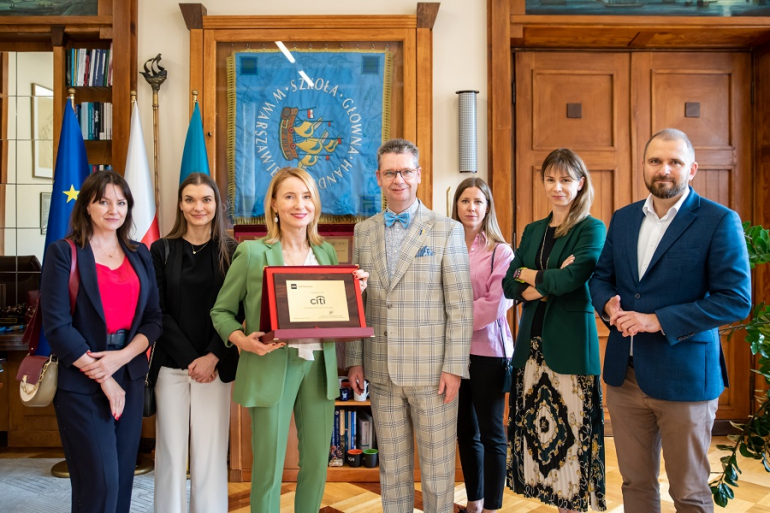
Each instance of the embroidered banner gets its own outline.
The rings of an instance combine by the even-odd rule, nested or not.
[[[389,136],[389,121],[392,68],[392,56],[388,50],[308,50],[291,51],[296,63],[291,63],[277,50],[260,50],[236,53],[228,58],[228,143],[229,198],[232,219],[238,224],[255,224],[264,213],[264,199],[271,177],[282,167],[299,167],[308,171],[318,184],[324,217],[339,216],[368,217],[382,210],[381,193],[374,173],[377,167],[376,150]]]

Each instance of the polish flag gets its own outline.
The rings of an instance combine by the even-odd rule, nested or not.
[[[134,102],[131,120],[130,135],[126,165],[124,177],[128,183],[134,199],[133,215],[134,227],[131,238],[142,242],[149,248],[152,243],[160,238],[156,210],[154,190],[151,178],[138,110],[138,104]]]

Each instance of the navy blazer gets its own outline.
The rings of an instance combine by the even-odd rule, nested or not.
[[[76,245],[80,283],[74,314],[70,314],[70,304],[68,284],[71,261],[71,249],[66,240],[60,239],[46,249],[41,279],[41,298],[43,330],[53,352],[60,360],[58,388],[74,392],[94,394],[100,391],[100,384],[86,376],[71,364],[88,351],[106,351],[107,329],[98,285],[95,260],[91,246],[87,243],[83,249]],[[137,333],[144,334],[152,345],[162,332],[162,316],[159,306],[157,286],[150,254],[147,248],[140,242],[135,252],[122,247],[139,280],[140,291],[132,325],[126,339],[129,343]],[[130,380],[144,379],[149,369],[146,354],[140,353],[126,365]]]
[[[601,317],[607,301],[617,294],[624,310],[656,314],[663,332],[637,334],[634,338],[634,369],[640,389],[652,398],[675,401],[705,401],[717,398],[729,383],[717,327],[746,318],[750,311],[750,273],[747,250],[740,218],[734,211],[699,196],[691,187],[689,194],[661,240],[643,277],[639,280],[637,248],[639,233],[644,216],[642,209],[644,201],[634,203],[615,212],[609,228],[605,244],[590,284],[593,305]],[[610,330],[604,361],[604,381],[610,386],[621,386],[624,381],[630,352],[630,337],[625,337],[605,320]]]

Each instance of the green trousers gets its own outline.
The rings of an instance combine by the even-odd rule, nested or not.
[[[283,395],[275,406],[249,408],[252,421],[252,447],[253,455],[251,501],[251,513],[278,513],[280,509],[282,475],[291,418],[293,412],[297,429],[299,448],[299,470],[295,495],[295,513],[318,513],[322,499],[326,480],[334,411],[334,401],[326,398],[325,368],[323,351],[314,351],[315,361],[308,361],[298,357],[298,349],[288,348],[289,354]]]

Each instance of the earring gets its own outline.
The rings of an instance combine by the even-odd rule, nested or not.
[[[279,219],[277,214],[276,213],[273,219],[274,223],[278,224],[279,223]]]

